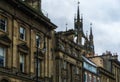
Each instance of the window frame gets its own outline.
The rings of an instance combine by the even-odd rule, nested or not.
[[[87,73],[85,71],[84,76],[84,82],[88,82],[87,79],[88,81]]]
[[[92,75],[90,74],[87,76],[89,77],[89,81],[92,82]]]
[[[41,36],[38,34],[37,33],[35,37],[36,43],[36,48],[37,46],[37,40],[39,38],[40,39],[38,48],[42,47],[41,46],[40,43],[41,45]],[[38,36],[38,38],[36,37]]]
[[[98,81],[96,80],[96,76],[93,76],[93,82],[94,82]]]
[[[79,66],[78,68],[76,65],[76,74],[78,75],[80,72]]]
[[[24,73],[25,71],[26,59],[26,55],[24,53],[20,52],[19,59],[19,66],[20,72]],[[21,63],[23,64],[22,67],[23,66],[21,70]],[[23,59],[22,60],[21,62],[21,57],[21,55]]]
[[[0,65],[0,67],[5,67],[6,65],[6,48],[5,47],[1,47],[0,45],[0,48],[4,50],[3,53],[4,53],[3,56],[3,65]],[[1,55],[1,57],[2,57],[2,56]]]
[[[19,38],[20,38],[20,40],[24,40],[25,41],[26,40],[26,30],[24,26],[20,26],[20,28],[19,28]],[[23,36],[21,37],[21,34],[23,34]],[[23,30],[23,33],[20,31]],[[23,38],[22,37],[23,37]]]
[[[0,28],[1,31],[7,32],[7,28],[8,24],[7,22],[8,22],[7,18],[2,16],[1,18],[0,16]],[[5,27],[1,27],[1,25],[3,25],[4,23],[4,26]],[[1,22],[1,21],[5,21],[3,22],[5,23]],[[5,29],[2,29],[3,28]]]
[[[67,79],[66,78],[62,78],[63,82],[67,82]]]
[[[41,59],[38,59],[38,77],[41,77],[42,66],[41,63]]]
[[[100,82],[100,78],[97,78],[97,82]]]
[[[64,59],[63,64],[63,69],[67,69],[67,63]]]

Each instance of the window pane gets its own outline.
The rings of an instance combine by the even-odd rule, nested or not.
[[[76,74],[79,74],[79,69],[80,68],[76,67]]]
[[[25,40],[25,29],[22,27],[20,27],[20,38],[23,40]]]
[[[90,82],[92,82],[92,76],[90,74],[89,77]]]
[[[6,31],[6,27],[7,23],[6,19],[0,19],[0,29],[4,31]]]
[[[38,61],[38,76],[40,76],[41,70],[41,63],[39,59]]]
[[[0,66],[5,66],[5,48],[0,47]]]
[[[36,35],[36,47],[37,45],[40,49],[40,36],[38,35]],[[37,44],[38,42],[38,46]]]
[[[20,71],[23,72],[24,72],[24,68],[25,60],[25,56],[22,54],[20,54]]]
[[[64,81],[65,82],[67,82],[65,78]]]
[[[98,77],[97,82],[100,82],[100,79]]]
[[[36,41],[39,37],[40,38],[37,34],[36,37]]]
[[[4,48],[0,47],[0,56],[4,56]]]
[[[4,66],[4,58],[2,57],[0,57],[0,66]]]
[[[67,62],[65,60],[63,63],[64,69],[68,68],[67,67]]]
[[[96,82],[96,77],[94,75],[94,82]]]
[[[87,82],[87,74],[85,72],[84,77],[84,82]]]

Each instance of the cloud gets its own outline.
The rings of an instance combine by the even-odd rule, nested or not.
[[[120,54],[120,49],[119,51],[120,45],[120,12],[120,8],[119,3],[120,5],[120,0],[80,0],[80,13],[82,13],[84,18],[84,31],[88,30],[89,32],[90,22],[94,23],[93,24],[93,31],[94,35],[95,49],[96,53],[101,54],[107,50],[110,50],[111,52]],[[42,8],[47,14],[48,12],[48,16],[51,20],[54,23],[58,26],[57,31],[59,30],[63,30],[63,32],[66,28],[65,24],[68,23],[68,27],[70,28],[74,28],[74,16],[77,10],[77,0],[76,1],[74,0],[42,0]]]

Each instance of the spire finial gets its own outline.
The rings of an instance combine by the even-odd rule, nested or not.
[[[83,19],[83,14],[81,14],[81,19]]]
[[[79,0],[78,1],[78,7],[80,3],[80,1]]]
[[[66,30],[67,32],[67,28],[68,24],[66,22]]]
[[[90,33],[92,36],[92,23],[90,23]]]
[[[79,1],[79,0],[78,1],[78,5],[77,16],[77,21],[81,20],[80,19],[79,7],[80,2]]]
[[[88,39],[88,31],[86,31],[86,36]]]
[[[81,22],[83,22],[83,14],[81,14]]]
[[[92,23],[91,21],[90,26],[92,29]]]
[[[92,23],[90,23],[90,35],[89,36],[90,40],[93,40],[93,36],[92,29]]]

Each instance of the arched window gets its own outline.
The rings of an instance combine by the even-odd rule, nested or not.
[[[0,82],[10,82],[8,80],[4,79],[3,78]]]

